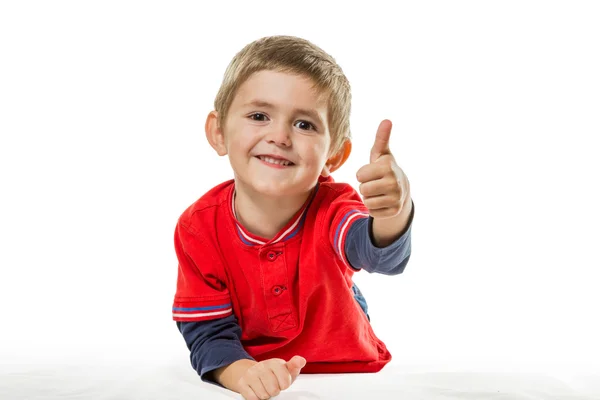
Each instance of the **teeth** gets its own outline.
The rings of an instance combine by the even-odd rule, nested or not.
[[[274,164],[279,165],[287,166],[291,164],[292,163],[286,160],[279,160],[271,158],[272,157],[259,156],[259,158],[263,161]]]

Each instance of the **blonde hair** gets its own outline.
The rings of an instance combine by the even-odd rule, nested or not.
[[[351,94],[350,85],[340,66],[336,62],[333,57],[317,46],[307,40],[291,36],[272,36],[259,39],[247,45],[236,54],[226,69],[222,83],[214,102],[215,109],[219,114],[219,123],[222,127],[237,90],[252,74],[264,70],[269,70],[297,74],[311,78],[321,94],[327,96],[328,120],[328,125],[331,137],[330,155],[335,154],[341,150],[344,140],[350,137],[350,124]]]

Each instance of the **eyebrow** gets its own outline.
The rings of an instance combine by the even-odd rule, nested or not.
[[[301,114],[309,116],[317,121],[321,124],[323,124],[323,122],[316,110],[311,109],[293,108],[293,112],[297,114]],[[254,106],[254,107],[275,109],[276,106],[268,102],[260,100],[253,100],[243,105],[243,107]]]

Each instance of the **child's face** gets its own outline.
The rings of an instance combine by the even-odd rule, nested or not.
[[[224,124],[224,136],[225,144],[236,179],[236,184],[245,185],[254,190],[267,195],[276,196],[286,196],[305,193],[313,188],[326,163],[330,144],[330,136],[327,124],[327,101],[312,87],[313,83],[309,78],[273,71],[261,71],[252,75],[239,89],[231,105]]]

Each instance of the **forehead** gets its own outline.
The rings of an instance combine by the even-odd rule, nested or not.
[[[319,112],[324,112],[327,107],[327,99],[323,92],[318,89],[312,79],[306,76],[276,71],[264,70],[252,74],[239,88],[233,101],[232,107],[235,103],[238,106],[258,100],[267,103],[276,105],[283,108],[292,108],[313,109]]]

